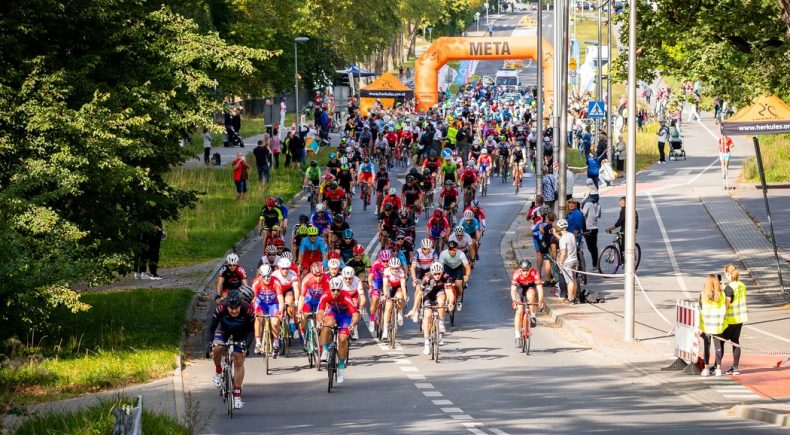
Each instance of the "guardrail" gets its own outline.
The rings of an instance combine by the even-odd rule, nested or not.
[[[127,405],[113,410],[113,415],[115,418],[115,423],[113,429],[113,435],[141,435],[142,431],[142,419],[143,405],[142,396],[137,396],[136,404],[134,407]]]

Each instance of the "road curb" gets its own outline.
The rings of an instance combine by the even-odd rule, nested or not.
[[[736,417],[753,420],[776,425],[782,427],[790,428],[790,407],[783,407],[780,409],[772,408],[770,405],[766,407],[743,405],[737,405],[730,410]]]

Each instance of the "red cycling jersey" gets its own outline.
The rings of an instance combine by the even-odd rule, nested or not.
[[[349,293],[341,291],[336,300],[331,292],[327,291],[321,295],[319,303],[318,310],[327,313],[331,310],[339,313],[340,314],[353,314],[357,313],[357,309]]]
[[[392,204],[395,211],[400,210],[402,203],[400,198],[396,195],[387,195],[382,201],[382,210],[386,204]]]
[[[512,277],[511,284],[515,286],[528,286],[542,284],[540,277],[536,269],[531,268],[526,272],[519,268],[514,272]]]
[[[273,274],[273,276],[279,283],[282,288],[283,293],[292,290],[294,284],[299,282],[299,278],[297,274],[291,269],[286,270],[280,269]]]
[[[331,202],[340,201],[344,199],[346,195],[345,191],[341,187],[336,189],[329,189],[324,192],[324,196],[326,200]]]

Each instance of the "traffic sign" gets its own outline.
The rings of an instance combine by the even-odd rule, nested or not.
[[[572,57],[571,57],[569,63],[569,70],[576,70],[577,68],[577,63],[576,58]]]
[[[605,107],[603,101],[590,101],[587,111],[587,118],[592,119],[602,119],[606,117]]]
[[[569,77],[573,78],[574,77],[576,76],[576,70],[569,70]]]

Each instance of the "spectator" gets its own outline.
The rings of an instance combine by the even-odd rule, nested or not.
[[[668,139],[669,133],[669,129],[665,123],[662,123],[659,128],[657,132],[657,137],[659,154],[659,158],[658,163],[661,164],[665,164],[665,145]]]
[[[617,177],[623,177],[624,165],[626,157],[626,145],[623,139],[623,135],[618,135],[618,140],[615,146],[614,152],[615,162],[615,168],[617,172]]]
[[[607,153],[608,147],[608,136],[605,130],[599,130],[598,141],[596,151],[596,156],[599,160]]]
[[[288,145],[291,157],[291,168],[296,170],[300,170],[301,162],[303,158],[304,150],[304,141],[301,135],[294,132],[292,132]]]
[[[158,274],[158,264],[160,252],[161,241],[166,239],[166,233],[162,228],[161,220],[157,220],[152,228],[141,233],[139,240],[139,244],[137,253],[135,257],[135,268],[134,279],[141,279],[161,280],[162,279]],[[150,274],[145,271],[150,271]]]
[[[702,332],[703,344],[703,362],[707,367],[710,356],[710,345],[712,337],[721,337],[725,329],[725,318],[727,309],[724,294],[723,296],[719,281],[716,276],[710,274],[707,278],[700,296],[700,328]],[[721,362],[724,350],[724,342],[714,338],[715,360],[715,364],[708,368],[703,368],[701,375],[706,376],[714,375],[721,376]]]
[[[237,199],[240,200],[244,199],[245,194],[247,191],[247,182],[249,170],[249,166],[245,160],[242,152],[240,150],[236,155],[236,159],[234,160],[232,165],[233,173],[233,177],[236,187],[237,195]]]
[[[587,177],[592,180],[596,189],[600,188],[599,187],[600,162],[592,152],[588,154],[587,161]]]
[[[651,98],[653,93],[652,89],[648,86],[647,86],[644,91],[644,96],[646,101],[648,105],[651,103]]]
[[[543,172],[543,192],[544,200],[545,204],[552,208],[554,207],[554,203],[556,199],[556,177],[553,172],[549,172],[549,167],[544,165]]]
[[[597,244],[598,234],[598,221],[601,216],[601,207],[599,203],[599,195],[597,190],[593,190],[584,203],[582,207],[582,213],[585,219],[585,223],[588,234],[585,235],[586,244],[591,255],[593,269],[597,268],[598,262],[598,248]]]
[[[279,136],[279,130],[278,125],[272,125],[272,136],[270,142],[270,147],[273,158],[273,167],[278,170],[279,167],[279,158],[281,151],[281,140]]]
[[[724,293],[726,297],[726,313],[724,321],[726,328],[722,334],[724,338],[734,343],[732,347],[733,351],[733,366],[724,374],[731,375],[739,375],[740,372],[738,367],[741,353],[741,348],[735,345],[740,343],[740,336],[743,325],[748,320],[746,300],[747,289],[745,284],[739,280],[739,272],[734,264],[730,264],[724,267],[725,275],[730,282],[724,289]],[[723,354],[723,342],[719,342],[722,344],[722,356]]]
[[[209,166],[210,162],[210,155],[212,143],[212,138],[211,134],[208,129],[209,128],[204,127],[203,132],[204,159],[204,163]]]
[[[268,144],[270,139],[268,134],[264,134],[264,139],[257,142],[257,146],[253,151],[256,162],[256,166],[258,174],[258,181],[260,182],[264,180],[268,183],[270,180],[270,168],[272,156],[271,150]]]
[[[281,98],[280,105],[280,125],[284,130],[285,128],[285,123],[287,108],[287,102],[285,97],[284,96]]]
[[[591,150],[592,141],[591,126],[586,125],[584,131],[581,135],[581,141],[585,156],[589,155]]]
[[[567,287],[567,299],[563,299],[563,303],[578,303],[576,296],[576,283],[573,276],[574,271],[577,267],[577,244],[576,239],[573,234],[568,231],[568,221],[561,219],[557,221],[555,234],[559,240],[559,259],[557,262],[561,267],[561,278],[565,281],[560,283],[561,287],[561,295],[563,294],[562,287]]]
[[[580,209],[578,202],[572,198],[568,200],[568,211],[567,215],[568,227],[568,231],[576,236],[576,240],[581,240],[582,233],[584,232],[585,218]]]

